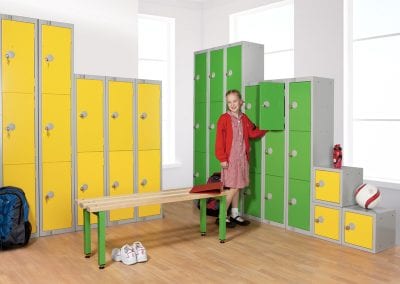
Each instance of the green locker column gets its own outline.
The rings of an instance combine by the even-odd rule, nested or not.
[[[249,182],[249,186],[246,190],[245,188],[244,197],[245,195],[244,203],[244,207],[243,209],[245,214],[251,216],[260,218],[261,216],[261,175],[262,174],[258,173],[251,172],[249,176],[250,184]]]
[[[260,105],[259,103],[260,111],[260,128],[270,130],[284,130],[285,127],[284,122],[284,112],[285,104],[284,106],[285,83],[265,82],[260,84]]]
[[[225,74],[227,78],[227,90],[231,90],[234,89],[241,91],[242,85],[242,46],[238,45],[236,46],[228,47],[227,50],[227,65],[226,74]]]

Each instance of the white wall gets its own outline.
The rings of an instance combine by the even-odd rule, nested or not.
[[[108,75],[122,77],[137,77],[137,0],[119,0],[116,2],[105,0],[89,1],[91,0],[73,0],[65,1],[43,0],[0,0],[0,13],[5,14],[63,22],[74,24],[74,61],[75,73],[101,75]]]
[[[175,44],[176,52],[175,56],[176,60],[176,73],[175,78],[176,82],[175,93],[175,122],[176,160],[176,164],[163,169],[162,175],[162,188],[167,189],[185,187],[190,187],[193,183],[193,78],[194,62],[193,52],[202,49],[202,4],[183,0],[139,0],[138,10],[140,14],[145,14],[175,18],[175,33],[176,39]]]

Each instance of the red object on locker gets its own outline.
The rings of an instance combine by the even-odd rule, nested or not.
[[[341,148],[340,144],[336,144],[333,149],[333,164],[334,168],[336,168],[340,169],[342,166],[342,146]]]

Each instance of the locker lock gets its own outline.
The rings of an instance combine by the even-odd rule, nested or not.
[[[47,62],[50,62],[54,60],[54,56],[52,54],[48,54],[45,58],[46,63]]]
[[[320,181],[316,183],[316,187],[323,187],[325,184],[323,180],[320,180]]]
[[[112,188],[117,189],[115,188],[119,187],[119,182],[118,181],[114,181],[112,185]]]
[[[271,155],[273,152],[273,150],[270,146],[265,152],[266,155]]]
[[[209,127],[210,130],[214,129],[215,127],[214,123],[213,125],[212,123]]]
[[[324,222],[324,218],[321,216],[317,217],[319,218],[315,218],[314,222],[315,220],[315,223],[323,223]]]
[[[296,205],[297,204],[297,200],[294,198],[293,198],[287,203],[291,206],[292,205]]]
[[[147,114],[146,112],[143,112],[140,116],[141,119],[146,119],[148,115]]]
[[[246,109],[250,110],[252,107],[251,103],[247,103],[246,105]]]
[[[89,114],[85,111],[82,111],[79,116],[82,118],[86,118],[88,115]]]
[[[45,126],[45,130],[48,132],[56,127],[53,125],[55,124],[49,123]]]
[[[5,58],[8,60],[11,59],[15,57],[15,53],[14,52],[10,50],[11,51],[7,51],[5,54]]]
[[[194,78],[194,80],[199,80],[200,79],[200,75],[197,74]]]
[[[49,191],[46,195],[46,197],[45,195],[46,200],[53,198],[54,198],[55,195],[53,191]]]
[[[290,104],[290,108],[292,109],[296,109],[298,107],[298,103],[295,101],[294,101]]]
[[[15,130],[16,129],[16,125],[13,123],[9,123],[6,127],[6,131],[10,132],[11,131]]]
[[[243,193],[244,196],[250,196],[252,193],[250,189],[248,187]]]
[[[118,112],[113,112],[111,115],[112,118],[114,119],[118,118],[119,114]]]
[[[226,74],[227,77],[232,76],[233,72],[232,70],[229,70]]]
[[[296,150],[292,150],[289,155],[289,157],[296,157],[298,153],[297,152]]]
[[[148,179],[144,179],[141,181],[141,185],[144,186],[146,185],[148,181],[146,180]]]
[[[196,123],[194,126],[195,129],[198,129],[199,127],[199,123]]]
[[[88,190],[88,185],[87,184],[83,184],[80,188],[81,191],[84,192],[87,190]]]
[[[272,193],[267,193],[267,196],[264,198],[267,200],[272,200]]]
[[[269,108],[270,106],[270,102],[268,101],[264,101],[263,104],[264,109],[265,108]]]
[[[200,176],[198,172],[194,173],[193,177],[196,178]]]
[[[347,231],[351,230],[355,230],[356,227],[354,223],[350,223],[350,224],[345,226],[345,230],[349,230]]]

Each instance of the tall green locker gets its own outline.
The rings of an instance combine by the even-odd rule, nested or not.
[[[227,90],[236,89],[240,91],[244,100],[247,100],[247,91],[244,86],[263,80],[264,68],[264,50],[263,45],[247,42],[240,42],[201,51],[195,52],[194,57],[194,134],[193,138],[194,152],[193,170],[194,184],[203,184],[207,182],[207,178],[213,173],[221,170],[219,161],[215,158],[215,142],[218,117],[226,111],[225,106],[225,94]],[[243,112],[247,111],[244,105]]]

